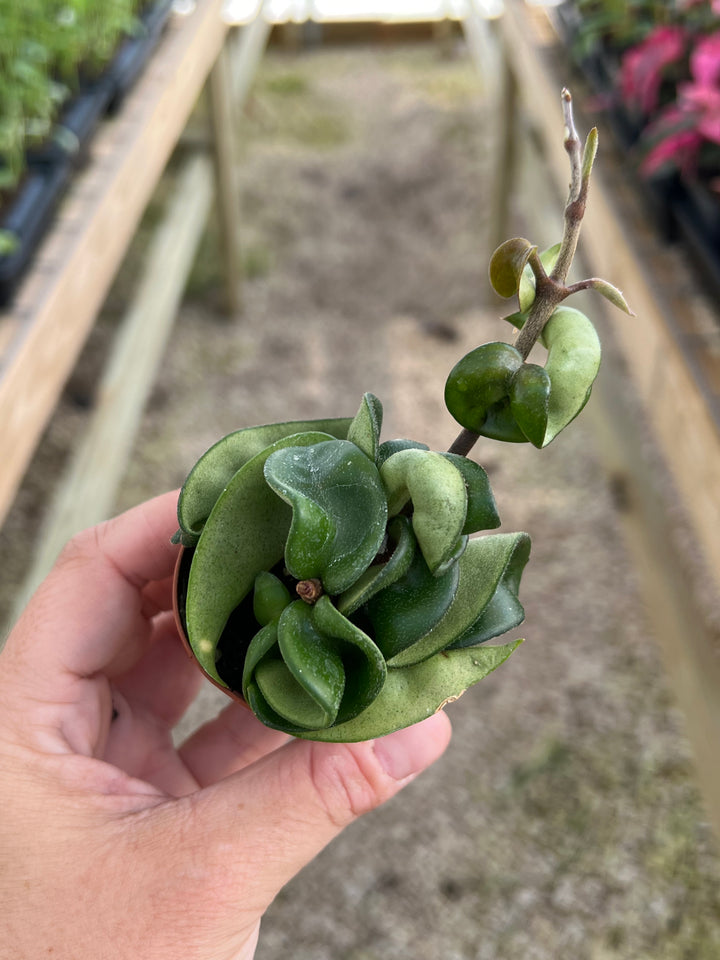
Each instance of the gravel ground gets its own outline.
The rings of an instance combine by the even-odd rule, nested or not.
[[[525,529],[533,536],[533,556],[524,578],[527,641],[507,664],[448,709],[456,731],[449,752],[433,769],[386,806],[353,826],[281,893],[264,921],[258,960],[709,960],[720,956],[720,863],[692,777],[690,750],[661,668],[589,424],[581,419],[544,452],[487,441],[476,454],[490,472],[505,530]],[[217,237],[208,233],[120,496],[119,508],[180,482],[195,458],[220,435],[238,426],[289,418],[353,414],[366,389],[382,397],[386,411],[385,436],[408,436],[445,448],[457,432],[441,401],[445,376],[460,355],[484,340],[506,338],[499,302],[488,302],[483,240],[489,203],[487,102],[471,64],[463,55],[443,61],[431,47],[358,49],[268,56],[242,123],[245,313],[231,322],[219,317]],[[45,441],[1,539],[8,559],[0,600],[6,607],[25,561],[37,506],[85,414],[79,404],[123,302],[125,287],[142,258],[140,246],[128,264]],[[207,689],[190,712],[185,732],[217,708],[219,695]]]

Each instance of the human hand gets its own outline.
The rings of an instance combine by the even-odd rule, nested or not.
[[[168,542],[175,528],[176,494],[167,494],[77,536],[68,546],[16,625],[0,658],[0,900],[3,905],[2,960],[34,960],[45,955],[62,960],[177,960],[244,960],[253,956],[262,914],[282,886],[352,820],[391,797],[444,751],[451,726],[443,713],[373,743],[327,744],[295,740],[261,725],[242,704],[232,703],[175,750],[170,732],[196,694],[201,677],[179,643],[171,612],[172,573],[177,549]]]

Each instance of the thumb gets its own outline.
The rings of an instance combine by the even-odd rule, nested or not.
[[[226,902],[227,923],[236,923],[240,911],[246,921],[259,918],[281,888],[353,820],[388,800],[441,755],[449,742],[451,730],[448,718],[441,712],[418,724],[374,741],[352,744],[321,743],[295,740],[236,774],[185,799],[192,805],[194,830],[205,863],[222,883],[222,890],[214,891],[217,918],[218,896]],[[213,885],[213,877],[205,872],[206,882]]]

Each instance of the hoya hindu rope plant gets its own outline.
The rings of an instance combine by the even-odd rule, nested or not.
[[[572,178],[562,241],[542,253],[527,240],[516,238],[505,243],[491,256],[490,281],[500,296],[517,298],[517,310],[504,319],[520,330],[515,342],[485,343],[458,361],[446,380],[445,403],[462,430],[447,452],[436,452],[417,440],[381,440],[382,408],[379,398],[366,393],[354,417],[278,423],[241,429],[221,439],[196,462],[179,493],[177,542],[183,545],[176,572],[176,614],[190,654],[211,681],[248,706],[265,725],[307,739],[343,741],[369,740],[421,720],[457,697],[504,662],[522,641],[486,644],[520,625],[525,615],[518,595],[522,574],[531,552],[527,533],[485,533],[501,525],[487,473],[468,456],[479,436],[544,448],[579,414],[589,397],[600,363],[600,342],[589,318],[563,302],[576,290],[595,289],[629,313],[621,293],[608,283],[594,278],[567,285],[567,276],[576,248],[598,141],[593,129],[583,148],[574,127],[570,94],[562,92]],[[545,365],[527,361],[536,342],[546,351]]]

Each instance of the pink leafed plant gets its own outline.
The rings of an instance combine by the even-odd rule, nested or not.
[[[678,85],[677,100],[663,110],[648,128],[646,139],[655,143],[642,164],[642,171],[649,176],[668,165],[673,165],[688,177],[696,175],[702,149],[707,144],[720,145],[720,30],[698,39],[690,55],[690,67],[691,81]]]
[[[653,114],[658,109],[660,90],[664,75],[668,67],[682,60],[686,53],[688,42],[687,32],[681,26],[661,26],[652,30],[642,42],[631,48],[624,55],[621,63],[620,84],[622,96],[625,103],[638,109],[646,116]]]

